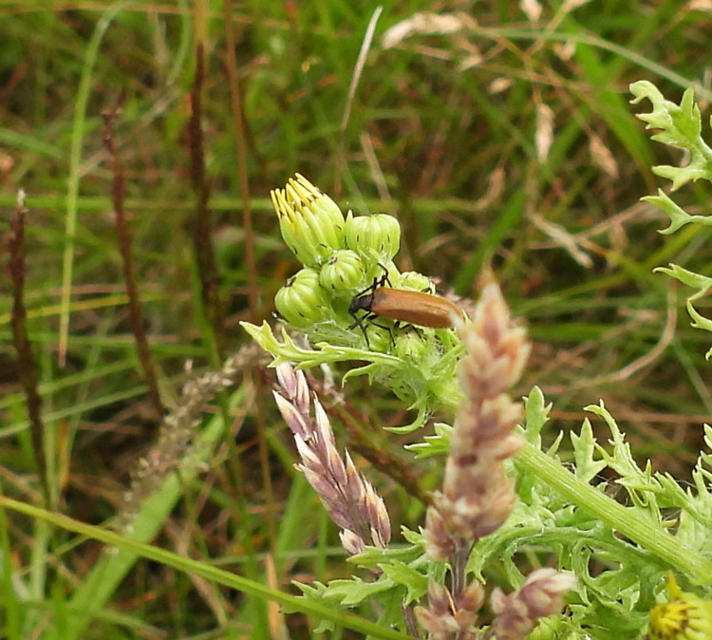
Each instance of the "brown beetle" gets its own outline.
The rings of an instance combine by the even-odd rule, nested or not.
[[[391,288],[387,270],[381,278],[374,278],[373,284],[353,297],[349,307],[349,312],[356,321],[350,328],[359,325],[368,341],[365,330],[362,323],[366,320],[372,320],[378,317],[393,319],[397,322],[407,323],[422,327],[437,328],[453,328],[454,318],[463,316],[463,311],[448,299],[428,293]],[[359,317],[356,313],[361,310],[366,311],[366,315]],[[390,330],[382,325],[377,325]]]

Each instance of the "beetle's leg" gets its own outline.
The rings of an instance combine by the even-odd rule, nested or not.
[[[391,342],[392,346],[395,347],[395,341],[392,329],[396,327],[397,323],[392,327],[387,325],[380,324],[372,321],[374,318],[378,317],[376,313],[372,313],[371,316],[367,318],[372,326],[375,326],[385,330],[388,332]]]
[[[355,322],[347,328],[351,330],[357,326],[358,326],[362,332],[365,340],[369,349],[370,349],[370,345],[368,337],[366,330],[364,326],[364,321],[368,319],[372,314],[369,313],[365,316],[360,318],[354,312],[352,315],[354,318]]]
[[[360,297],[367,292],[371,291],[371,292],[375,291],[378,286],[380,286],[379,283],[379,279],[376,277],[374,277],[372,284],[367,287],[352,297],[355,299]]]

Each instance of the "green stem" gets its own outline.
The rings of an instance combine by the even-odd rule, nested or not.
[[[691,580],[697,584],[709,583],[712,573],[712,562],[695,551],[684,546],[668,533],[654,520],[643,513],[623,506],[589,484],[578,479],[556,461],[529,443],[525,444],[515,457],[516,463],[535,475],[544,483],[561,493],[568,501],[598,518],[635,543],[653,553],[668,564],[689,576]]]

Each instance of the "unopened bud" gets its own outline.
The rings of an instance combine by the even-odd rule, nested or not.
[[[341,291],[346,291],[351,292],[363,282],[364,278],[364,266],[362,261],[358,254],[351,250],[347,249],[339,250],[333,252],[327,263],[322,266],[319,276],[320,283],[323,288],[334,292]]]
[[[280,289],[275,296],[275,305],[277,310],[284,319],[295,327],[305,327],[323,321],[329,317],[330,311],[324,292],[319,283],[319,275],[314,269],[304,268],[288,280],[285,286]]]
[[[377,214],[366,216],[354,216],[350,211],[344,225],[344,234],[346,246],[357,253],[371,260],[375,259],[381,262],[390,261],[398,252],[400,244],[400,226],[397,219],[387,214]]]

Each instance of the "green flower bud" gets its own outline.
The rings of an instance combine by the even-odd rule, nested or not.
[[[389,353],[393,344],[392,332],[382,326],[378,326],[370,321],[364,321],[363,326],[368,336],[368,343],[363,343],[370,351],[378,353]]]
[[[691,593],[681,591],[677,585],[674,575],[671,573],[668,578],[669,601],[658,605],[650,611],[649,630],[649,640],[704,640],[712,637],[712,601],[702,598]]]
[[[364,266],[359,256],[353,251],[345,249],[335,251],[327,262],[321,269],[319,276],[319,281],[322,287],[328,290],[335,291],[347,291],[351,292],[363,282],[364,278]]]
[[[337,204],[300,174],[295,174],[294,178],[289,179],[285,188],[272,190],[270,194],[273,206],[278,215],[281,233],[286,243],[298,259],[307,267],[317,267],[326,262],[334,251],[344,248],[344,217]]]
[[[288,280],[285,286],[280,289],[275,296],[275,305],[277,310],[284,319],[295,327],[304,328],[330,318],[330,310],[325,293],[319,284],[319,277],[318,272],[310,268],[304,268]]]
[[[421,336],[416,330],[410,329],[406,329],[395,338],[395,354],[402,359],[411,362],[422,362],[426,356],[428,347]]]
[[[397,288],[429,293],[434,293],[434,287],[430,279],[426,276],[417,272],[411,271],[407,272],[404,272],[399,276]]]
[[[344,228],[345,243],[347,247],[365,257],[383,262],[390,260],[398,253],[400,242],[400,226],[396,218],[386,214],[376,214],[368,216],[355,216],[349,211]]]

